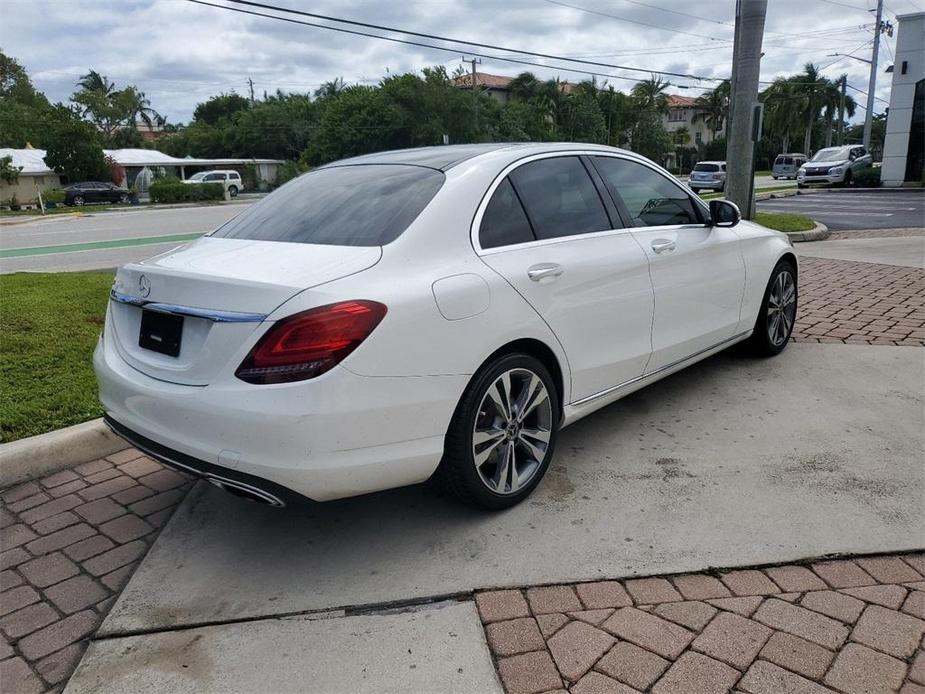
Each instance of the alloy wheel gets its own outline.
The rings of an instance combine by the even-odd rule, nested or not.
[[[551,440],[553,419],[552,406],[546,386],[539,376],[528,369],[518,368],[502,372],[486,391],[481,401],[472,434],[472,453],[475,466],[482,483],[495,494],[510,495],[517,492],[530,482],[542,467]]]
[[[792,273],[785,269],[778,274],[773,283],[768,296],[767,321],[767,332],[769,340],[773,346],[778,347],[788,339],[794,322],[796,311],[796,287]]]

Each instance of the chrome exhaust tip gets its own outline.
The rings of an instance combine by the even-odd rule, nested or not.
[[[274,495],[264,490],[245,484],[225,479],[221,479],[207,475],[203,478],[215,486],[233,495],[276,508],[281,508],[285,507],[285,503],[280,499]]]

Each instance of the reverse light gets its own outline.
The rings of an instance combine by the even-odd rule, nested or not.
[[[387,307],[381,303],[365,300],[352,300],[314,308],[279,320],[257,343],[236,371],[235,376],[247,382],[257,384],[283,383],[311,379],[328,371],[341,362],[366,339],[386,315]]]

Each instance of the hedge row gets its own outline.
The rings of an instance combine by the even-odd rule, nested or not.
[[[224,196],[223,184],[217,183],[185,184],[180,182],[162,181],[157,181],[151,184],[149,191],[151,201],[155,203],[172,203],[194,201],[205,201],[222,200]]]

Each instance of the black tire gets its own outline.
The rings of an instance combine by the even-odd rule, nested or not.
[[[127,204],[129,201],[129,195],[124,193],[119,196],[119,198],[118,202],[122,204]]]
[[[852,172],[849,168],[845,173],[842,185],[842,187],[852,187],[852,182],[853,176]]]
[[[761,307],[748,343],[750,351],[757,356],[769,357],[777,355],[785,349],[789,341],[795,321],[798,304],[798,288],[796,268],[791,260],[784,259],[777,264],[772,272],[762,299]],[[785,306],[789,324],[782,317],[784,330],[774,330],[773,325],[781,326],[773,320],[773,315],[769,318],[769,311],[772,307],[772,294],[778,290],[778,284],[780,276],[786,273],[789,277],[793,287],[792,306],[792,313],[789,303]]]
[[[437,477],[446,490],[465,504],[483,509],[498,510],[512,507],[530,495],[543,478],[554,454],[561,414],[555,384],[547,368],[538,359],[523,353],[514,353],[501,356],[487,364],[474,375],[456,408],[445,439],[444,455],[438,468]],[[492,411],[493,406],[488,393],[505,374],[510,374],[510,397],[516,401],[521,399],[530,374],[542,382],[548,400],[526,397],[523,405],[537,403],[526,412],[522,425],[513,423],[505,426],[503,417]],[[518,472],[518,455],[526,473],[514,489],[514,475],[505,474],[504,486],[512,489],[502,492],[490,488],[486,477],[490,472],[498,480],[505,469],[501,456],[509,450],[514,456],[513,472]],[[548,437],[542,460],[537,460],[528,446],[521,442],[522,431],[543,431]],[[501,433],[496,443],[487,440],[479,453],[488,456],[477,468],[475,435],[477,427],[482,431],[492,430]],[[536,384],[532,383],[533,394],[539,392]]]
[[[805,184],[798,183],[797,185],[798,189],[802,189],[806,188]]]
[[[229,186],[228,190],[230,197],[235,198],[238,194],[238,189],[236,186],[232,185],[233,186]]]
[[[83,196],[77,195],[72,198],[71,203],[74,206],[81,206],[85,204],[85,200],[84,200]]]

